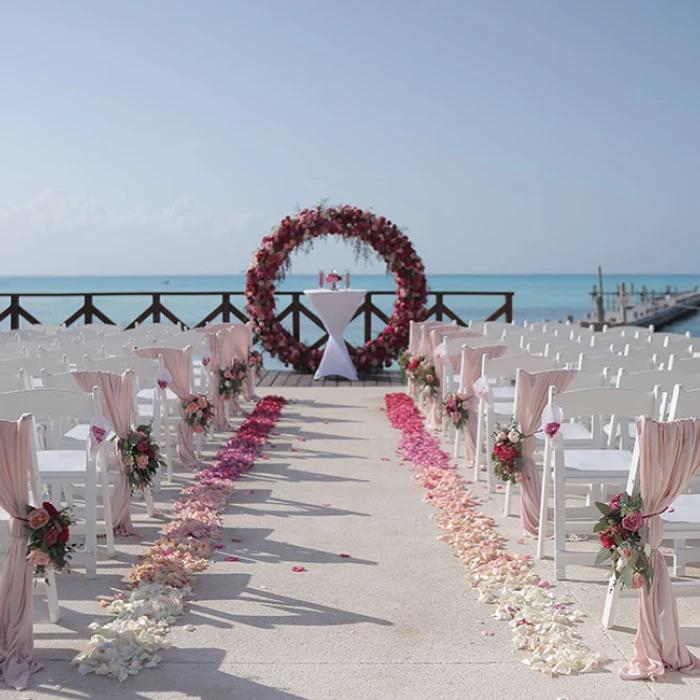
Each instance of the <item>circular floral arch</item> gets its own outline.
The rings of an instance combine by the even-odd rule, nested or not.
[[[379,336],[360,347],[350,347],[349,352],[358,371],[372,371],[391,364],[408,344],[409,321],[423,319],[427,297],[427,286],[423,264],[410,241],[395,224],[381,216],[348,205],[337,207],[320,207],[302,210],[297,216],[284,218],[271,234],[262,239],[262,244],[255,254],[247,275],[246,290],[247,310],[263,348],[286,365],[292,365],[296,370],[314,372],[318,366],[324,351],[310,348],[292,336],[277,319],[275,308],[275,285],[289,266],[289,256],[296,248],[322,236],[339,235],[346,239],[354,239],[353,244],[358,252],[365,245],[370,247],[386,261],[388,273],[393,274],[397,284],[397,295],[392,314],[386,326]]]

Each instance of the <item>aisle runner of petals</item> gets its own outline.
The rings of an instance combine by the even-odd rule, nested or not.
[[[88,649],[73,660],[82,675],[93,673],[117,678],[120,682],[144,668],[154,667],[161,661],[160,650],[168,648],[167,634],[170,626],[184,611],[185,603],[196,581],[194,574],[207,568],[209,558],[214,550],[223,547],[215,542],[220,538],[221,516],[234,492],[234,480],[253,468],[255,460],[260,457],[269,434],[279,418],[285,399],[278,396],[267,396],[260,401],[210,467],[204,468],[195,475],[197,483],[184,489],[179,502],[175,503],[172,521],[166,526],[166,534],[155,542],[139,564],[130,571],[130,592],[116,594],[112,602],[103,601],[107,611],[116,618],[104,624],[92,623],[89,627],[94,633],[88,644]]]
[[[548,584],[531,571],[531,556],[507,553],[504,549],[505,538],[495,531],[494,519],[476,510],[480,500],[466,487],[470,482],[459,476],[451,465],[451,459],[440,447],[439,441],[424,430],[423,420],[410,397],[404,394],[387,394],[385,398],[389,421],[404,434],[397,449],[403,458],[412,462],[416,481],[427,489],[425,501],[440,509],[436,519],[442,532],[440,539],[453,547],[455,554],[464,564],[468,580],[479,593],[479,601],[495,605],[493,617],[509,622],[515,648],[528,652],[524,663],[548,675],[585,672],[596,668],[600,660],[598,655],[578,639],[571,625],[581,619],[581,613],[557,602]]]

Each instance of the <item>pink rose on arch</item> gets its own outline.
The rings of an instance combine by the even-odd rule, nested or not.
[[[35,530],[40,529],[47,525],[50,519],[49,513],[43,508],[36,508],[29,514],[28,521],[29,527]]]
[[[637,532],[643,524],[643,517],[640,511],[635,511],[632,513],[628,514],[623,518],[622,523],[622,527],[627,530],[633,532]]]

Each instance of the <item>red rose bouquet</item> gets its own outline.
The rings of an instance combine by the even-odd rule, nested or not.
[[[223,368],[219,370],[219,395],[227,399],[239,394],[242,390],[248,371],[247,363],[236,360],[231,367]]]
[[[28,540],[27,545],[28,551],[27,560],[35,565],[35,575],[46,575],[46,571],[50,569],[57,571],[67,569],[71,554],[75,549],[74,545],[69,544],[70,534],[70,527],[75,521],[69,508],[59,510],[55,508],[53,504],[47,501],[43,503],[41,507],[27,506],[26,531]]]
[[[649,590],[653,581],[653,571],[649,559],[651,547],[648,543],[644,543],[644,517],[642,513],[642,496],[630,496],[625,492],[617,494],[609,503],[595,503],[602,515],[594,528],[594,532],[599,533],[602,545],[595,562],[597,566],[610,558],[615,579],[627,588],[640,588],[643,584]]]
[[[458,430],[464,427],[469,417],[467,405],[467,398],[466,394],[456,393],[447,394],[442,403],[444,415],[450,419]]]

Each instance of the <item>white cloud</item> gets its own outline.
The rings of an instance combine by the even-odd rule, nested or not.
[[[185,194],[158,210],[139,205],[126,209],[107,208],[83,195],[77,195],[55,187],[47,187],[36,196],[24,202],[0,202],[0,239],[3,245],[3,254],[0,258],[0,275],[60,275],[93,274],[120,275],[147,274],[225,273],[241,266],[215,254],[217,248],[244,239],[252,252],[260,236],[255,229],[255,211],[231,212],[219,217],[208,207]],[[240,252],[247,260],[249,256],[244,244]]]

